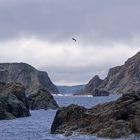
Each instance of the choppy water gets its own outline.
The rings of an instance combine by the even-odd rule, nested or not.
[[[48,111],[43,110],[39,110],[37,111],[33,111],[31,112],[32,116],[30,117],[21,118],[13,120],[8,120],[0,121],[0,140],[103,140],[103,139],[92,136],[75,135],[67,138],[62,135],[51,135],[50,132],[50,128],[55,115],[56,111],[52,110],[46,110]],[[94,97],[96,98],[90,97],[55,97],[55,98],[60,106],[64,106],[68,105],[72,103],[82,105],[86,107],[90,107],[96,105],[96,104],[106,102],[117,99],[119,97],[117,96],[110,96],[108,97]],[[128,140],[140,140],[140,138],[133,136],[128,137],[130,138],[125,138]],[[118,139],[121,140],[123,139]]]

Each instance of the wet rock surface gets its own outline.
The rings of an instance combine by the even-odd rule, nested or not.
[[[21,117],[25,117],[30,116],[29,107],[28,101],[25,94],[25,90],[24,86],[23,86],[19,83],[11,83],[7,84],[2,84],[0,87],[0,120],[8,119],[12,119]]]
[[[58,107],[59,107],[57,103],[54,99],[50,92],[46,89],[41,89],[37,90],[35,94],[29,95],[28,98],[30,106],[31,111],[32,110],[45,109],[58,109]]]
[[[132,133],[136,134],[140,134],[140,124],[139,126],[140,118],[140,93],[138,92],[134,92],[136,93],[131,93],[125,94],[121,97],[118,100],[107,103],[102,104],[98,104],[98,105],[89,109],[76,105],[71,105],[67,107],[63,107],[58,110],[51,128],[51,132],[52,134],[56,134],[60,133],[65,135],[68,136],[74,132],[76,132],[82,134],[96,135],[100,137],[106,137],[115,138],[126,137]]]

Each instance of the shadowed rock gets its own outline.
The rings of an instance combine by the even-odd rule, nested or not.
[[[82,92],[80,93],[82,94],[89,95],[93,95],[93,91],[99,87],[103,81],[103,80],[100,79],[98,75],[94,76],[88,83],[89,84],[86,84]]]
[[[67,107],[63,107],[58,110],[51,128],[51,133],[56,134],[60,133],[63,134],[72,134],[72,132],[77,132],[81,134],[91,134],[96,135],[100,137],[104,137],[117,138],[127,136],[133,133],[137,133],[140,134],[140,124],[139,126],[140,118],[140,93],[138,92],[134,92],[136,93],[132,93],[126,94],[119,98],[118,100],[107,103],[102,104],[98,104],[97,106],[90,108],[92,109],[87,109],[83,107],[76,105],[71,105]]]
[[[25,88],[19,83],[10,83],[6,85],[2,85],[4,86],[0,88],[0,120],[6,119],[10,119],[22,117],[30,116],[29,107],[27,99],[25,95]]]
[[[44,109],[57,109],[59,106],[58,105],[51,94],[47,89],[41,89],[37,90],[35,94],[29,95],[28,98],[30,104],[30,108],[33,110]]]
[[[94,96],[109,96],[110,93],[107,91],[98,89],[94,89],[91,94]]]

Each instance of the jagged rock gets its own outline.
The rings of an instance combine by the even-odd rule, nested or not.
[[[30,104],[30,108],[33,110],[44,109],[58,109],[59,106],[58,105],[51,94],[47,89],[38,89],[35,94],[29,95],[28,98]]]
[[[101,86],[101,88],[102,88],[113,93],[124,93],[130,90],[132,90],[136,91],[140,90],[140,53],[139,51],[136,55],[130,58],[126,61],[124,65],[120,66],[110,69],[108,75],[103,82]]]
[[[87,109],[83,107],[76,105],[71,105],[67,107],[63,107],[58,110],[51,128],[51,133],[54,134],[59,134],[57,133],[66,134],[71,134],[74,132],[72,131],[82,134],[90,134],[96,135],[100,137],[104,137],[117,138],[124,137],[130,135],[134,133],[140,134],[140,124],[139,126],[140,118],[140,102],[139,95],[140,97],[140,92],[126,94],[119,98],[118,100],[107,103],[102,104],[98,104],[97,106],[90,108],[92,109]],[[70,133],[67,132],[72,132]]]
[[[28,101],[25,94],[25,88],[19,83],[10,83],[6,85],[2,85],[4,86],[0,88],[0,120],[6,119],[10,119],[22,117],[30,116]]]
[[[91,79],[87,85],[85,85],[85,87],[83,91],[83,94],[90,94],[90,96],[97,87],[98,89],[98,86],[100,86],[103,80],[100,79],[98,75],[95,76]]]
[[[25,63],[0,63],[0,82],[8,83],[13,82],[18,82],[25,86],[27,94],[31,94],[35,92],[39,89],[42,88],[47,88],[51,93],[55,94],[59,93],[59,92],[56,86],[51,82],[50,78],[49,78],[47,73],[42,71],[39,71],[33,67]]]
[[[91,94],[94,96],[109,96],[110,93],[107,91],[98,89],[94,89]]]
[[[80,94],[86,94],[87,95],[92,93],[96,88],[98,89],[107,91],[111,93],[125,93],[132,90],[136,91],[140,90],[140,53],[139,51],[136,55],[130,58],[126,61],[124,65],[115,67],[110,69],[108,74],[106,78],[103,80],[100,79],[97,75],[91,79],[87,85],[85,86],[84,91],[83,93],[81,92]]]

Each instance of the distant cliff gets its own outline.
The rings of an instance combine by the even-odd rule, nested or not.
[[[88,84],[85,85],[83,92],[85,95],[85,93],[88,94],[92,94],[94,90],[100,86],[103,81],[103,80],[100,79],[98,75],[95,76],[90,80]]]
[[[102,90],[109,91],[111,93],[124,93],[128,91],[136,91],[140,90],[140,52],[137,53],[137,54],[127,60],[124,65],[115,67],[110,69],[108,74],[106,78],[103,80],[102,80],[97,76],[96,76],[86,85],[84,89],[84,93],[82,94],[92,94],[92,90],[93,92],[95,88]]]
[[[77,85],[73,86],[57,86],[58,89],[61,94],[72,94],[79,93],[83,90],[85,85]]]
[[[24,63],[0,63],[0,82],[10,83],[11,82],[19,82],[23,85],[24,85],[27,90],[26,89],[27,94],[31,94],[35,92],[36,90],[40,88],[44,88],[48,89],[51,93],[55,94],[59,93],[58,89],[57,88],[52,82],[48,76],[47,72],[41,71],[39,71],[33,67],[28,64]]]

